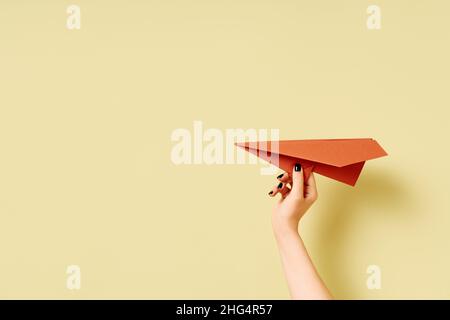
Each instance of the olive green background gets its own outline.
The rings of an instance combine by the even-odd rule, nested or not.
[[[450,2],[446,1],[294,1],[282,0],[100,1],[23,1],[3,0],[0,7],[0,298],[209,298],[280,299],[289,298],[270,224],[271,208],[275,200],[266,196],[276,178],[259,174],[260,165],[174,165],[170,159],[172,131],[180,127],[192,130],[193,120],[201,120],[206,128],[280,129],[281,139],[373,137],[389,152],[389,157],[368,162],[355,188],[318,176],[319,199],[300,225],[304,241],[322,277],[336,299],[450,298],[450,262],[449,145]],[[81,290],[66,289],[66,266],[73,264],[81,266]],[[382,269],[382,289],[368,291],[366,268],[374,263]],[[366,29],[367,9],[372,3],[381,6],[382,30]],[[76,4],[81,7],[81,30],[66,29],[67,5]]]

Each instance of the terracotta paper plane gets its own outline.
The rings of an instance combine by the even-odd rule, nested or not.
[[[388,155],[379,144],[373,139],[367,137],[362,139],[351,139],[297,140],[263,141],[236,143],[236,145],[257,156],[269,162],[287,172],[291,172],[295,163],[300,163],[303,169],[305,181],[309,176],[312,171],[322,175],[353,186],[355,185],[365,163],[365,161],[381,157]]]

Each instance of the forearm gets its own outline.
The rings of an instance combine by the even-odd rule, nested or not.
[[[295,230],[284,230],[275,233],[276,238],[284,271],[292,299],[330,299],[332,298],[326,287],[323,283],[314,266],[308,254],[300,235]]]
[[[305,184],[303,173],[300,164],[296,163],[293,167],[292,175],[284,173],[277,177],[279,184],[269,192],[269,196],[274,196],[279,193],[281,197],[280,201],[274,206],[272,217],[272,224],[274,233],[277,241],[284,271],[292,299],[331,299],[331,296],[319,276],[309,256],[301,238],[298,232],[298,225],[301,218],[317,199],[317,190],[314,175],[311,173]]]

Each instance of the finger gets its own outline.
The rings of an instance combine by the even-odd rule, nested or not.
[[[281,174],[276,178],[281,182],[282,182],[289,185],[287,186],[290,187],[292,186],[292,176],[285,172]]]
[[[284,172],[278,176],[277,177],[278,180],[284,183],[290,183],[292,182],[292,178],[291,177],[288,173]]]
[[[281,198],[283,199],[289,194],[291,190],[286,183],[281,183],[280,181],[280,184],[276,187],[279,188],[279,193],[281,194]],[[281,189],[280,187],[281,184]]]
[[[298,163],[297,162],[294,166],[292,174],[292,191],[291,193],[295,196],[299,198],[303,198],[304,194],[303,193],[304,189],[304,185],[302,169],[300,164]]]
[[[269,196],[273,197],[277,195],[279,192],[282,196],[283,197],[286,193],[285,187],[286,188],[287,188],[285,183],[280,182],[275,186],[272,189],[269,193]]]
[[[278,187],[279,184],[275,186],[270,190],[270,192],[268,193],[270,197],[272,197],[276,196],[276,193],[277,195],[280,189]]]
[[[318,195],[317,190],[314,174],[313,175],[312,171],[306,183],[305,188],[305,198],[307,199],[316,200]]]

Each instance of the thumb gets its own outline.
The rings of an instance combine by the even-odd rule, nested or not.
[[[301,164],[297,163],[294,166],[292,174],[292,185],[291,194],[298,198],[303,198],[304,196],[304,181]]]

